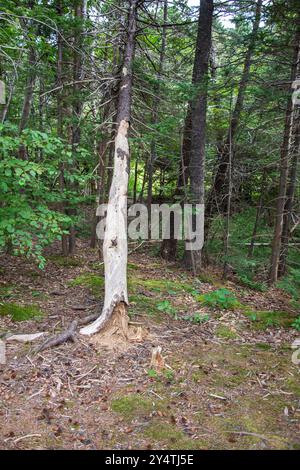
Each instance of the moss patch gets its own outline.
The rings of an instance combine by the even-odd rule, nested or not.
[[[88,288],[90,290],[94,297],[99,297],[103,295],[104,279],[104,277],[101,277],[92,273],[85,273],[81,275],[80,275],[68,283],[70,287],[80,286]]]
[[[111,409],[116,412],[120,414],[127,419],[132,419],[139,416],[149,415],[153,408],[153,401],[142,396],[138,394],[132,394],[114,399],[111,402]]]
[[[220,325],[216,328],[215,332],[216,336],[220,338],[229,339],[233,339],[237,338],[237,334],[230,328],[224,325]]]
[[[43,312],[39,308],[37,305],[27,305],[25,306],[17,304],[11,303],[7,303],[0,305],[0,316],[6,316],[6,315],[10,316],[13,321],[23,321],[33,319],[39,319],[43,316]]]
[[[66,268],[73,267],[77,267],[82,265],[82,261],[76,258],[72,257],[66,257],[57,255],[53,255],[48,257],[48,260],[52,262],[57,266],[62,267],[68,267]]]
[[[271,327],[278,328],[278,327],[285,328],[291,327],[292,324],[295,319],[295,315],[287,312],[273,311],[261,311],[249,310],[245,309],[243,312],[245,316],[246,316],[250,319],[252,323],[252,327],[258,330],[264,330]]]
[[[160,422],[153,422],[145,429],[144,434],[145,436],[155,442],[157,445],[166,447],[169,449],[194,449],[201,448],[202,444],[200,441],[194,441],[186,436],[176,425],[172,425],[168,423]]]

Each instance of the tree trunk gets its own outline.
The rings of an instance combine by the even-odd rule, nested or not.
[[[80,143],[81,135],[80,127],[81,123],[81,118],[83,103],[81,93],[81,86],[80,82],[82,79],[82,49],[83,41],[82,37],[83,31],[83,26],[82,22],[85,16],[85,0],[75,0],[74,5],[74,10],[75,18],[78,22],[75,27],[74,34],[74,53],[73,76],[74,83],[73,87],[72,104],[72,135],[71,139],[73,158],[73,166],[76,167],[77,165],[76,159],[77,155],[77,150]],[[76,244],[76,233],[75,226],[71,225],[68,240],[68,251],[71,256],[74,253]],[[74,207],[68,209],[68,214],[72,216],[76,215],[76,208]],[[77,191],[77,184],[74,184],[74,190]]]
[[[227,192],[226,178],[228,173],[229,157],[229,140],[232,139],[231,144],[234,151],[234,143],[244,102],[246,90],[248,85],[253,54],[255,47],[261,16],[262,0],[258,0],[256,4],[256,9],[252,32],[244,63],[243,71],[240,83],[236,102],[229,128],[231,131],[231,138],[229,135],[229,129],[224,143],[218,148],[217,159],[218,164],[212,188],[209,194],[206,206],[206,225],[207,223],[206,231],[207,233],[211,218],[217,207],[221,213],[226,212],[227,204],[226,190]]]
[[[293,84],[297,76],[297,71],[299,58],[300,40],[300,31],[298,26],[298,28],[295,38],[295,41],[293,59],[291,70],[291,75],[290,82],[291,86],[287,104],[283,141],[281,150],[280,161],[280,177],[276,211],[276,216],[274,234],[272,246],[271,265],[270,270],[269,281],[273,283],[277,282],[278,276],[278,272],[282,241],[285,206],[287,199],[287,183],[289,167],[289,156],[291,149],[293,124],[295,116],[295,107],[293,101]]]
[[[166,44],[166,27],[164,26],[167,22],[168,12],[168,4],[167,0],[164,0],[164,4],[163,17],[164,24],[162,25],[162,39],[158,69],[156,77],[157,82],[154,88],[154,92],[155,96],[153,104],[152,121],[152,125],[156,126],[158,122],[158,110],[160,102],[161,81],[163,70],[165,56]],[[153,178],[154,164],[157,158],[156,149],[156,141],[154,136],[151,141],[150,156],[148,166],[148,183],[147,204],[148,214],[152,213],[151,212],[152,196]],[[150,230],[150,218],[149,216],[149,232]]]
[[[300,149],[300,110],[299,106],[295,113],[294,126],[293,133],[292,156],[292,160],[287,191],[287,198],[284,213],[282,235],[281,240],[282,248],[280,258],[278,273],[279,277],[285,275],[287,270],[287,258],[289,245],[289,241],[291,236],[291,226],[295,192],[297,185],[297,175],[299,159]]]
[[[105,295],[102,313],[96,321],[81,330],[81,334],[90,335],[104,328],[113,317],[121,316],[124,320],[121,327],[126,335],[125,325],[127,318],[126,312],[128,303],[127,286],[127,253],[128,249],[127,236],[127,196],[129,172],[129,150],[128,133],[130,122],[131,109],[133,62],[135,46],[137,8],[138,0],[129,0],[129,8],[127,30],[127,36],[118,101],[117,122],[117,130],[115,139],[114,160],[114,172],[110,190],[106,221],[106,227],[103,246],[105,277]]]
[[[258,204],[256,213],[256,217],[253,229],[252,237],[248,252],[248,258],[249,258],[253,257],[254,247],[256,240],[257,233],[259,221],[261,214],[263,205],[264,195],[265,185],[267,172],[266,168],[264,168],[262,176],[260,194],[260,196]]]
[[[23,130],[25,129],[27,125],[29,120],[33,97],[34,87],[36,79],[36,72],[35,68],[36,64],[36,58],[35,47],[30,44],[28,54],[28,72],[26,85],[24,98],[22,111],[19,126],[19,134],[21,135]],[[24,160],[28,158],[25,145],[21,144],[19,148],[19,158]]]
[[[213,0],[201,0],[198,24],[198,31],[196,49],[193,73],[193,83],[197,91],[197,95],[191,104],[191,140],[189,169],[191,202],[193,204],[204,204],[204,173],[205,151],[206,125],[207,97],[208,73],[212,34]],[[201,250],[189,250],[185,249],[184,260],[186,267],[196,272],[201,266]]]

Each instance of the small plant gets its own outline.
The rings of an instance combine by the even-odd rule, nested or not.
[[[230,310],[235,308],[240,305],[234,294],[230,291],[224,288],[222,288],[215,291],[199,296],[197,300],[198,300],[204,305],[214,308],[219,308],[225,310]]]
[[[165,301],[160,302],[156,305],[158,310],[159,310],[168,314],[172,316],[176,319],[178,319],[177,313],[176,309],[172,306],[168,300],[163,300]]]
[[[267,287],[266,284],[259,282],[255,281],[251,279],[246,275],[244,274],[240,274],[242,275],[238,276],[239,282],[244,286],[257,291],[263,292],[267,291]]]
[[[148,376],[151,378],[157,378],[158,376],[158,375],[155,369],[149,369],[147,372]]]
[[[195,324],[201,324],[207,322],[210,318],[209,314],[202,314],[196,313],[190,316],[184,317],[184,319],[191,322]]]
[[[298,331],[300,331],[300,315],[294,322],[293,324],[292,322],[292,327]]]
[[[174,372],[171,370],[165,370],[164,374],[165,378],[169,381],[173,381],[174,379]]]

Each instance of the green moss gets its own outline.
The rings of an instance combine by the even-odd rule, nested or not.
[[[138,394],[131,394],[126,396],[125,396],[114,399],[111,402],[111,409],[115,412],[121,414],[124,418],[128,419],[132,419],[139,416],[149,415],[153,408],[153,401],[147,398],[145,398]]]
[[[248,317],[252,321],[252,325],[255,329],[262,330],[272,327],[276,328],[280,327],[285,328],[291,327],[293,322],[295,318],[295,315],[287,312],[273,311],[263,311],[249,310],[248,311],[246,307],[243,311],[244,315]]]
[[[297,379],[293,377],[287,379],[286,381],[286,385],[289,391],[293,393],[299,398],[300,398],[300,375]]]
[[[57,266],[62,267],[77,267],[82,265],[82,264],[81,260],[75,258],[70,256],[70,257],[61,256],[57,255],[52,255],[54,256],[50,256],[47,258]]]
[[[138,271],[140,268],[141,267],[133,263],[128,263],[127,266],[128,269],[131,270]]]
[[[255,347],[261,350],[265,350],[266,351],[272,349],[270,345],[271,344],[265,343],[257,343],[256,342]]]
[[[150,316],[157,321],[161,321],[162,317],[162,313],[157,310],[156,305],[156,299],[154,298],[148,297],[141,294],[135,294],[129,296],[130,307],[128,312],[131,317],[135,315],[145,315],[145,314]]]
[[[92,273],[85,273],[81,275],[80,275],[68,283],[70,287],[80,286],[84,287],[89,288],[91,292],[95,297],[99,297],[102,296],[103,292],[104,282],[104,277],[101,277]]]
[[[33,319],[39,319],[43,316],[43,312],[39,308],[37,305],[27,305],[25,306],[12,303],[7,303],[0,305],[0,316],[4,316],[9,315],[13,321],[23,321]]]
[[[154,422],[148,425],[144,432],[144,436],[152,440],[158,445],[166,447],[169,449],[194,449],[201,448],[204,444],[200,441],[194,441],[186,436],[176,425],[172,425],[168,423],[164,423],[159,421],[160,422]]]
[[[141,287],[149,290],[155,292],[162,292],[167,294],[170,290],[171,293],[178,293],[187,292],[193,294],[196,290],[193,284],[189,284],[178,281],[172,280],[172,281],[164,279],[143,279],[139,277],[131,275],[129,277],[129,286],[133,289],[139,288]]]
[[[233,330],[228,327],[224,325],[220,325],[216,328],[215,332],[216,336],[220,338],[230,339],[234,339],[237,338],[237,335]]]

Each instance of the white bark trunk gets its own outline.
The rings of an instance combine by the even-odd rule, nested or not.
[[[81,329],[80,333],[86,335],[91,335],[103,328],[110,318],[113,311],[117,304],[121,302],[128,304],[127,283],[127,210],[128,162],[129,155],[128,132],[129,122],[122,120],[119,126],[115,142],[114,165],[114,172],[110,191],[106,222],[106,228],[103,246],[104,261],[105,269],[105,297],[104,304],[101,316],[93,323]]]

